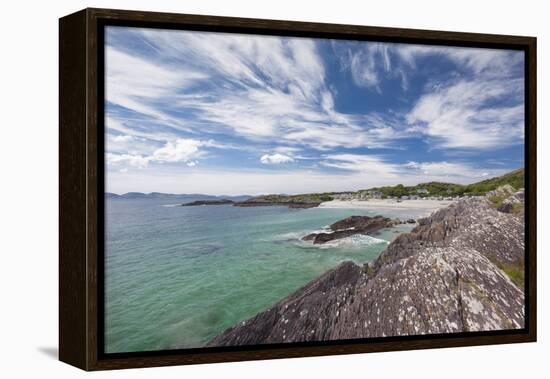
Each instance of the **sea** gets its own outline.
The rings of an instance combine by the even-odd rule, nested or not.
[[[411,211],[398,210],[378,212],[362,209],[332,209],[326,208],[292,209],[282,206],[248,207],[235,207],[231,205],[212,205],[183,207],[166,199],[146,199],[105,198],[105,227],[104,286],[105,290],[104,349],[106,353],[137,352],[201,347],[224,330],[263,311],[323,273],[343,262],[350,260],[362,264],[375,259],[398,234],[412,229],[413,225],[402,225],[374,236],[353,236],[321,246],[300,240],[304,235],[327,228],[331,223],[352,215],[383,215],[388,217],[417,218]]]

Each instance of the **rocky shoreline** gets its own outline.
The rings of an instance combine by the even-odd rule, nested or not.
[[[199,200],[187,203],[181,204],[181,206],[194,206],[213,205],[221,205],[234,204],[234,201],[226,199],[222,199],[218,200],[217,199],[215,200]]]
[[[318,202],[295,202],[291,201],[281,202],[256,201],[244,201],[242,202],[234,203],[233,206],[244,207],[270,206],[286,206],[289,208],[298,209],[302,209],[313,208],[317,207],[322,203]]]
[[[351,262],[343,262],[263,312],[225,331],[210,341],[207,346],[228,346],[395,336],[515,329],[524,328],[524,231],[523,192],[506,186],[489,193],[484,197],[464,199],[437,211],[427,218],[418,220],[418,224],[411,232],[400,235],[373,261],[361,266]]]
[[[331,224],[326,232],[311,233],[301,238],[305,241],[311,241],[315,244],[321,244],[359,234],[372,236],[377,234],[381,229],[388,228],[401,224],[410,223],[414,223],[417,221],[410,219],[406,221],[402,221],[399,219],[391,219],[378,215],[373,217],[365,216],[351,216]]]

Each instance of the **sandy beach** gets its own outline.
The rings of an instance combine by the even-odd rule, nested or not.
[[[405,200],[398,202],[392,199],[372,199],[368,200],[337,200],[321,203],[319,207],[324,208],[342,208],[365,209],[376,211],[385,210],[408,210],[413,211],[419,215],[427,216],[436,210],[449,205],[456,201],[452,200]]]

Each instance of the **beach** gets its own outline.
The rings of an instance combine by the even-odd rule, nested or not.
[[[370,199],[368,200],[335,200],[321,203],[319,208],[339,208],[364,209],[374,211],[382,211],[386,210],[401,211],[410,211],[415,213],[419,217],[429,216],[433,211],[447,206],[455,202],[455,200],[403,200],[399,202],[394,199]]]

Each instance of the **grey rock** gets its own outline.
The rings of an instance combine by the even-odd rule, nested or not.
[[[523,205],[524,201],[524,193],[523,189],[514,193],[510,196],[504,200],[503,200],[501,205],[497,207],[497,210],[504,213],[513,213],[518,214],[523,212],[523,207],[518,207],[515,205]]]
[[[345,339],[511,329],[524,328],[524,292],[499,267],[522,264],[524,253],[524,221],[522,217],[493,209],[485,198],[470,198],[456,203],[435,212],[429,217],[419,220],[413,231],[397,237],[377,259],[362,266],[348,261],[329,271],[265,311],[222,333],[209,342],[208,346],[227,346]],[[509,196],[516,196],[517,192],[512,192]]]

